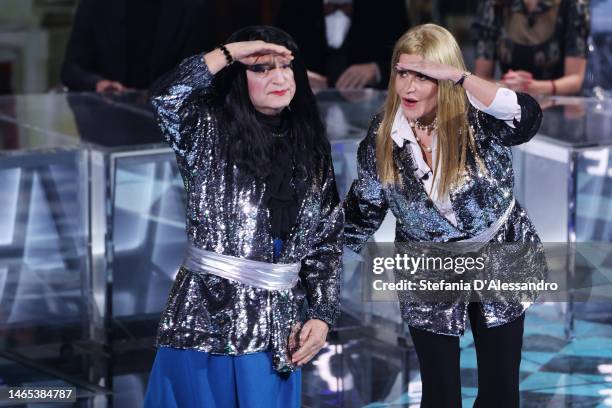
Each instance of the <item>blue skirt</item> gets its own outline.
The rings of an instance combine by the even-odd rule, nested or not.
[[[267,351],[239,356],[216,355],[195,350],[160,347],[157,352],[146,391],[144,407],[183,408],[199,407],[212,408],[299,408],[301,400],[301,370],[288,374],[280,374],[273,370],[271,355]]]

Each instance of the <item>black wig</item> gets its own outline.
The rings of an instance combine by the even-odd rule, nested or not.
[[[215,91],[217,103],[220,107],[224,124],[229,135],[229,157],[237,164],[239,168],[256,177],[263,178],[267,176],[274,158],[272,138],[258,120],[249,96],[245,65],[236,62],[217,74],[215,81]],[[329,155],[330,147],[325,135],[325,128],[321,120],[314,95],[308,81],[306,67],[302,56],[290,35],[277,28],[269,26],[250,26],[234,32],[225,43],[258,40],[285,46],[293,53],[292,67],[296,86],[296,90],[289,106],[289,112],[285,112],[289,118],[291,128],[290,135],[294,159],[299,170],[306,177],[321,159]]]

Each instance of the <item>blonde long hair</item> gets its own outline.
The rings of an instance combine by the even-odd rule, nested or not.
[[[450,81],[439,81],[437,95],[437,154],[434,166],[434,176],[441,170],[439,187],[436,193],[441,197],[455,184],[460,182],[466,169],[468,148],[472,149],[479,163],[481,163],[476,153],[473,136],[470,131],[467,119],[467,109],[468,103],[465,91],[461,86],[456,86]],[[460,49],[452,34],[445,29],[435,24],[425,24],[414,27],[401,36],[395,44],[391,63],[393,68],[399,60],[401,54],[414,54],[422,56],[424,59],[453,66],[461,70],[466,70]],[[397,167],[393,160],[391,132],[396,112],[400,107],[401,101],[395,90],[395,73],[393,69],[389,80],[388,93],[384,107],[384,115],[377,133],[376,148],[377,169],[382,184],[390,184],[399,183]]]

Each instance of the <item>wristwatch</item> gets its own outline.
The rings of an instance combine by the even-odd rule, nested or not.
[[[462,86],[463,84],[463,83],[468,76],[472,75],[473,74],[469,71],[464,71],[462,74],[461,78],[456,82],[455,81],[455,85]]]

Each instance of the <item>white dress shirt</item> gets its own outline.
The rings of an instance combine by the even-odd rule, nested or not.
[[[409,142],[416,165],[415,174],[417,178],[421,180],[429,196],[440,213],[456,227],[457,219],[451,203],[450,196],[448,192],[442,197],[437,197],[436,192],[440,181],[440,170],[434,179],[432,170],[423,157],[421,149],[409,123],[400,106],[396,113],[391,132],[391,137],[399,147],[403,147],[404,141]],[[506,88],[499,88],[492,103],[487,107],[467,92],[468,99],[475,108],[505,122],[509,127],[514,127],[513,120],[519,121],[521,117],[521,108],[517,101],[517,96],[515,92]],[[436,147],[437,135],[434,130],[432,141],[432,164],[436,159]]]
[[[343,45],[351,25],[351,18],[341,11],[336,11],[329,15],[325,16],[326,36],[328,46],[334,49],[338,49]],[[339,4],[351,4],[353,0],[324,0],[324,4],[330,3]],[[314,0],[306,0],[310,2]]]

